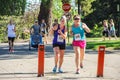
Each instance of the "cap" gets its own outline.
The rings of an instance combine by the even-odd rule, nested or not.
[[[35,23],[39,21],[37,20],[35,20]]]

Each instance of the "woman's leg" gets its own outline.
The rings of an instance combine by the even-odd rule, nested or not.
[[[74,49],[75,55],[75,59],[76,69],[79,69],[80,67],[80,48],[75,46],[73,47]]]
[[[85,51],[85,48],[81,48],[80,51],[80,67],[83,68],[83,63]]]
[[[11,41],[8,37],[8,39],[9,51],[11,50]]]
[[[65,51],[64,50],[60,50],[60,54],[59,59],[60,57],[59,65],[59,69],[60,69],[63,63],[64,53]]]
[[[54,56],[55,54],[54,58],[55,62],[55,66],[57,66],[59,54],[59,47],[55,47],[53,48],[54,52]]]
[[[47,45],[47,34],[45,34],[45,41]]]
[[[11,40],[11,48],[13,52],[14,50],[14,41],[15,37],[14,36]]]
[[[12,42],[12,38],[10,37],[8,37],[9,49],[10,52],[12,49],[12,44],[13,46]]]
[[[55,54],[54,59],[55,65],[53,69],[53,72],[56,72],[57,68],[58,61],[59,59],[58,60],[59,56],[59,47],[55,47],[53,48],[54,52],[54,56]]]
[[[106,33],[109,39],[110,41],[111,39],[110,31],[106,31],[108,32]]]
[[[117,40],[116,32],[114,31],[113,30],[113,34],[116,40]]]
[[[103,40],[105,40],[105,31],[102,32],[103,36]]]

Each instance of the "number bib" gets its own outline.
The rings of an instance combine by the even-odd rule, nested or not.
[[[74,35],[75,41],[77,41],[81,40],[81,38],[80,34],[76,34]]]
[[[57,41],[58,42],[63,42],[65,40],[59,35],[58,34]]]

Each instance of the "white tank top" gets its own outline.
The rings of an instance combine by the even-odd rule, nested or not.
[[[16,37],[14,29],[15,29],[15,25],[13,24],[9,24],[7,25],[8,31],[8,37]]]

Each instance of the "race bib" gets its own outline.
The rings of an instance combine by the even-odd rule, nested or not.
[[[58,34],[57,42],[63,42],[65,40],[59,35]]]
[[[77,41],[81,39],[81,38],[80,34],[76,34],[74,35],[75,41]]]

